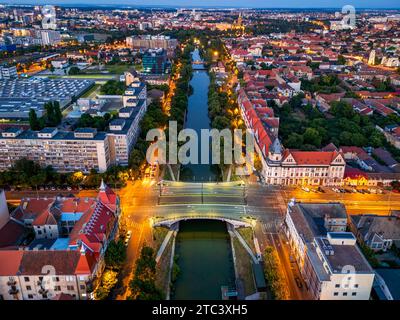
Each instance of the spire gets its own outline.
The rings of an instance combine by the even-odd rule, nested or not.
[[[81,255],[85,255],[86,251],[82,243],[80,250]]]
[[[273,143],[270,148],[270,152],[276,154],[281,154],[282,152],[282,146],[278,138],[275,138],[274,142]]]
[[[102,178],[100,189],[100,191],[105,191],[106,189],[106,184],[105,184],[103,179]]]

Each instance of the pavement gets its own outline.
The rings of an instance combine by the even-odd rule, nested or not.
[[[132,231],[132,236],[128,244],[127,253],[127,261],[122,270],[119,284],[114,297],[121,300],[126,299],[129,294],[128,286],[133,274],[135,263],[144,244],[153,245],[152,229],[149,218],[169,218],[183,216],[208,215],[239,219],[246,217],[253,217],[255,222],[255,233],[262,251],[267,246],[272,246],[277,250],[279,261],[283,270],[289,291],[290,299],[309,299],[304,283],[300,289],[296,282],[296,278],[302,279],[295,263],[290,262],[290,251],[282,226],[288,202],[293,198],[297,201],[308,202],[340,202],[344,203],[349,214],[372,213],[386,215],[392,210],[400,210],[400,194],[387,192],[383,194],[337,193],[325,187],[325,193],[307,192],[295,187],[287,187],[267,186],[256,183],[248,184],[244,187],[236,185],[228,185],[196,184],[176,184],[163,187],[160,194],[160,188],[155,181],[146,180],[142,181],[128,182],[127,186],[117,191],[121,199],[122,217],[127,229]],[[20,199],[25,197],[54,197],[60,194],[66,195],[73,194],[80,197],[97,197],[98,190],[69,191],[65,190],[32,190],[28,191],[6,191],[7,201],[17,205]]]

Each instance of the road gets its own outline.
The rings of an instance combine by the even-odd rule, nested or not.
[[[161,219],[205,215],[239,219],[246,217],[253,217],[257,222],[255,226],[255,234],[259,242],[261,251],[267,246],[273,246],[277,251],[280,263],[282,267],[291,299],[309,299],[303,283],[303,288],[299,289],[296,283],[296,277],[301,278],[297,266],[290,261],[290,253],[285,236],[281,229],[288,202],[292,199],[303,202],[340,202],[344,203],[349,214],[372,213],[387,215],[392,210],[400,210],[400,195],[393,193],[378,194],[336,193],[324,187],[325,193],[305,192],[299,188],[289,187],[264,186],[256,183],[248,184],[245,188],[237,185],[233,185],[185,184],[179,183],[162,187],[159,201],[160,187],[150,181],[129,182],[125,188],[117,191],[121,199],[122,217],[127,229],[132,231],[132,236],[128,244],[127,261],[123,268],[121,275],[121,281],[115,294],[116,299],[126,299],[129,294],[128,286],[134,269],[134,265],[144,243],[152,245],[152,231],[149,218]],[[96,197],[98,190],[69,191],[65,190],[48,191],[35,191],[13,191],[6,192],[7,201],[17,204],[22,197],[54,197],[59,194],[66,195],[73,194],[80,197]]]

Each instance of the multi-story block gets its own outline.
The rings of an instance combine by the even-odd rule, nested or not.
[[[153,36],[147,35],[149,36],[133,37],[127,37],[126,40],[126,45],[134,49],[154,49],[161,48],[167,50],[174,50],[178,44],[178,43],[177,39],[171,39],[170,37],[166,36]]]
[[[92,293],[104,268],[104,257],[108,244],[117,235],[120,210],[120,202],[118,196],[107,186],[102,182],[98,196],[94,199],[84,198],[23,199],[20,205],[11,215],[12,220],[24,225],[27,230],[33,229],[35,233],[35,239],[29,244],[23,246],[16,244],[0,251],[0,300],[39,300],[54,299],[61,295],[65,295],[71,299],[82,300],[92,298]],[[0,229],[0,234],[6,230]]]
[[[0,79],[8,79],[17,78],[18,76],[16,66],[0,66]]]
[[[15,128],[11,128],[2,132],[0,138],[0,170],[5,170],[11,168],[15,161],[24,158],[38,162],[41,166],[47,166],[51,165],[54,169],[62,172],[77,171],[89,172],[92,168],[104,173],[111,164],[110,159],[109,140],[106,133],[90,128],[84,128],[78,129],[73,132],[65,131],[61,131],[56,128],[45,128],[40,131],[23,130]]]
[[[317,204],[296,203],[291,202],[288,206],[285,222],[286,230],[291,250],[306,284],[308,290],[314,299],[325,300],[369,300],[374,278],[374,272],[356,244],[356,237],[350,232],[345,232],[346,228],[347,216],[344,205],[339,203]]]
[[[149,49],[149,50],[145,52],[142,59],[143,69],[144,73],[155,74],[163,74],[166,72],[167,66],[167,54],[165,50],[163,49]]]
[[[269,116],[265,113],[256,112],[264,108],[254,108],[245,92],[241,89],[238,99],[239,105],[241,109],[241,113],[247,128],[253,130],[256,149],[261,158],[262,168],[261,174],[267,184],[284,185],[324,185],[329,186],[342,185],[344,176],[346,163],[342,153],[337,149],[326,151],[304,151],[285,149],[280,142],[278,136],[279,119]]]
[[[125,90],[125,92],[123,96],[123,106],[126,107],[136,107],[141,100],[145,100],[147,97],[147,88],[144,82],[135,81],[130,83],[129,87]]]
[[[56,45],[61,42],[61,36],[60,32],[53,30],[41,30],[40,32],[40,36],[42,43],[43,46],[48,45]]]
[[[126,107],[119,110],[119,118],[111,121],[107,135],[110,141],[111,159],[111,163],[121,165],[128,165],[129,156],[140,132],[139,122],[143,117],[147,109],[146,100],[141,99],[135,107]]]

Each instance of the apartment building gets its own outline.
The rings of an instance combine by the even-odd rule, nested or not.
[[[120,109],[118,118],[111,120],[107,132],[99,132],[93,128],[79,128],[74,131],[63,131],[56,128],[45,128],[40,131],[24,130],[14,127],[8,128],[0,133],[0,171],[10,169],[16,160],[23,158],[35,161],[44,167],[50,165],[56,170],[62,172],[71,172],[76,171],[89,172],[92,168],[104,173],[111,165],[128,165],[129,155],[135,143],[140,132],[139,124],[147,110],[147,90],[144,82],[134,81],[126,91],[123,97],[124,108]]]
[[[0,252],[0,300],[38,300],[57,299],[60,295],[64,295],[73,300],[85,300],[93,297],[93,291],[97,284],[104,269],[104,255],[109,242],[117,236],[120,211],[120,202],[118,196],[106,185],[102,182],[97,198],[63,198],[59,197],[50,199],[22,199],[20,205],[11,215],[11,219],[28,230],[33,230],[35,234],[34,240],[29,243],[9,245]],[[8,230],[1,228],[0,235]]]
[[[339,203],[296,203],[292,201],[288,206],[287,213],[285,219],[285,225],[291,251],[299,267],[301,274],[312,297],[317,300],[369,300],[375,273],[356,244],[356,237],[350,232],[345,232],[347,223],[347,215],[344,205]]]
[[[147,88],[145,83],[138,81],[133,81],[125,91],[125,92],[123,96],[123,106],[126,107],[136,107],[141,100],[143,100],[147,99]]]
[[[111,163],[121,165],[128,165],[130,153],[138,138],[140,131],[139,124],[147,109],[146,100],[140,99],[135,107],[126,107],[119,110],[119,118],[111,121],[107,133],[110,143]]]
[[[48,45],[56,45],[61,42],[61,35],[59,31],[51,30],[40,30],[40,35],[41,41],[43,46]]]
[[[106,171],[111,163],[108,136],[103,132],[99,132],[95,129],[91,128],[83,128],[77,129],[73,132],[67,131],[62,131],[56,128],[45,128],[40,131],[24,130],[17,128],[9,128],[1,132],[0,141],[0,170],[5,170],[11,168],[15,161],[24,158],[35,161],[42,166],[47,166],[51,165],[55,170],[62,172],[78,171],[89,172],[92,168],[102,172]]]
[[[147,35],[149,36],[134,36],[126,38],[126,42],[127,46],[136,49],[154,49],[161,48],[167,50],[173,50],[177,47],[178,43],[177,39],[173,39],[167,36],[160,35],[158,36],[153,36]]]
[[[17,78],[18,76],[16,66],[0,66],[0,79],[8,79]]]
[[[255,141],[256,150],[261,157],[262,169],[261,173],[264,180],[267,184],[280,185],[290,185],[337,186],[342,184],[345,172],[345,160],[342,153],[336,149],[320,151],[306,151],[292,150],[284,147],[279,140],[278,136],[279,122],[279,118],[274,118],[272,109],[272,115],[265,112],[256,112],[265,108],[259,108],[256,104],[251,102],[244,91],[245,90],[239,90],[238,101],[240,107],[241,113],[247,128],[252,130]]]

